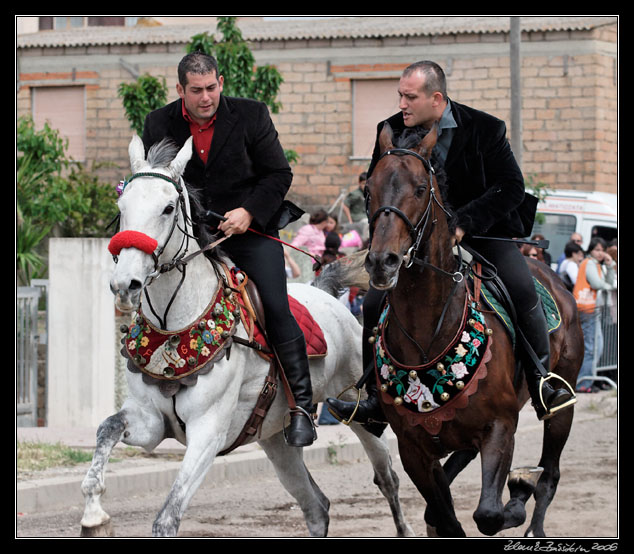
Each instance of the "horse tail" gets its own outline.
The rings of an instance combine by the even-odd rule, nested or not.
[[[365,249],[338,259],[333,262],[323,266],[322,270],[311,284],[335,297],[339,297],[348,287],[356,287],[363,291],[369,290],[369,276],[364,267],[365,259],[367,255],[367,249]]]

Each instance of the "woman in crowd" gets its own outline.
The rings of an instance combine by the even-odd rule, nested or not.
[[[577,379],[577,392],[595,392],[596,388],[592,386],[592,380],[586,378],[592,376],[594,360],[600,358],[603,348],[603,338],[599,318],[600,308],[605,302],[605,295],[597,293],[616,289],[616,263],[606,251],[606,241],[596,236],[590,242],[588,249],[588,256],[580,263],[577,277],[573,292],[577,302],[585,343],[584,360]]]

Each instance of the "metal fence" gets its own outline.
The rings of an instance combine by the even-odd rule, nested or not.
[[[598,306],[595,311],[594,340],[594,355],[591,375],[581,378],[580,381],[604,382],[616,389],[618,384],[606,373],[610,371],[610,375],[615,375],[618,370],[618,305],[615,295],[605,291],[599,291]]]
[[[38,305],[40,297],[40,287],[18,287],[17,292],[16,327],[16,421],[18,426],[37,426],[38,395],[38,345],[39,341],[38,324]]]

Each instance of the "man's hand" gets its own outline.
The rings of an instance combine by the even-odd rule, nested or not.
[[[226,220],[219,225],[219,229],[224,232],[225,236],[230,236],[234,234],[242,234],[246,232],[250,226],[253,219],[253,217],[248,211],[243,208],[238,208],[225,213]]]
[[[454,245],[460,243],[465,233],[460,227],[456,227],[454,237]]]

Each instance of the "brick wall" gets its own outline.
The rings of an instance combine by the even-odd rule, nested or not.
[[[298,152],[300,159],[293,167],[294,179],[291,196],[307,210],[330,205],[343,189],[353,185],[359,172],[367,168],[367,160],[352,160],[352,78],[356,75],[398,78],[402,68],[412,61],[431,57],[447,70],[449,95],[452,99],[489,112],[505,120],[510,128],[510,77],[508,47],[505,35],[484,35],[471,34],[411,39],[340,41],[305,41],[253,44],[257,59],[276,64],[284,79],[280,96],[284,110],[273,117],[284,147]],[[546,33],[524,33],[522,45],[523,117],[523,168],[525,175],[546,183],[550,187],[617,192],[616,143],[617,139],[616,56],[592,44],[616,44],[616,25],[588,32]],[[30,87],[48,84],[86,84],[87,154],[89,160],[114,162],[118,167],[101,170],[103,178],[116,183],[128,170],[127,147],[131,132],[116,90],[120,82],[133,80],[131,76],[117,61],[122,58],[148,59],[152,61],[137,64],[140,71],[166,77],[170,100],[175,99],[176,64],[184,51],[184,45],[137,45],[74,49],[34,49],[20,52],[21,67],[32,67],[36,59],[55,58],[57,67],[68,57],[68,71],[21,72],[18,95],[18,115],[30,111]],[[78,55],[84,60],[94,55],[95,65],[87,71],[74,70]],[[357,53],[369,48],[382,53],[371,65]],[[332,62],[332,46],[348,53]],[[311,56],[302,55],[309,48]]]

